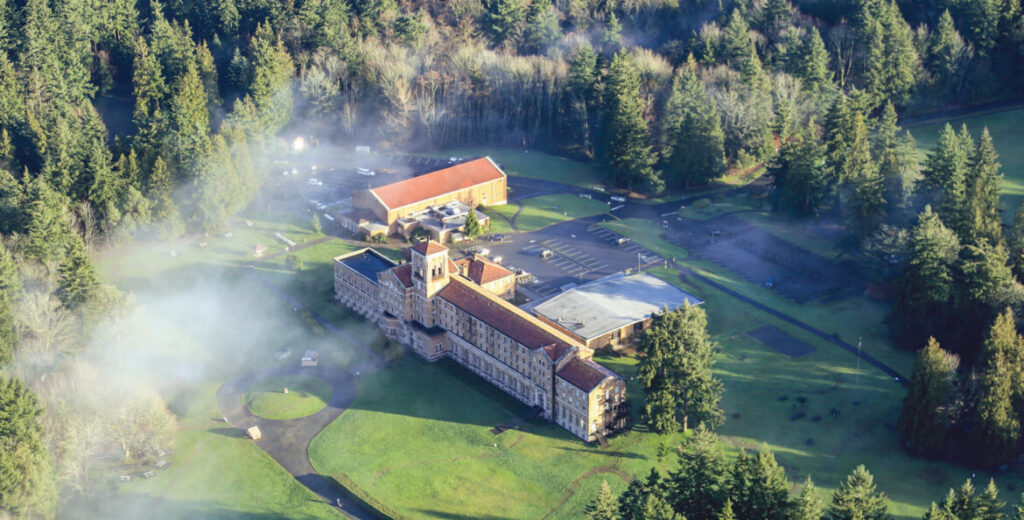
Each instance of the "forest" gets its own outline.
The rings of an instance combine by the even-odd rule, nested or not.
[[[1007,227],[999,198],[1001,167],[990,135],[948,127],[923,161],[900,120],[953,106],[1014,101],[1024,86],[1024,12],[1019,0],[531,0],[138,0],[0,0],[0,417],[0,513],[14,517],[53,518],[67,497],[91,493],[90,464],[103,457],[136,460],[166,449],[176,421],[159,395],[131,378],[109,382],[109,392],[136,396],[114,408],[82,399],[76,391],[108,376],[88,360],[100,338],[114,337],[134,298],[99,279],[92,256],[106,247],[138,237],[168,238],[214,232],[258,195],[284,135],[315,135],[340,146],[371,145],[384,150],[433,150],[462,145],[496,145],[541,149],[595,163],[607,174],[607,183],[642,196],[680,193],[733,171],[767,168],[775,211],[797,218],[833,218],[843,223],[850,249],[874,257],[878,280],[891,286],[895,302],[888,326],[901,347],[920,352],[898,427],[910,451],[975,467],[997,467],[1020,455],[1024,402],[1024,341],[1017,330],[1024,308],[1024,211]],[[752,503],[724,481],[708,484],[716,493],[703,512],[655,479],[630,492],[656,498],[688,518],[750,518]],[[782,478],[761,453],[736,463],[762,467],[763,480],[777,483]],[[871,488],[870,475],[855,473],[847,486]],[[829,518],[884,518],[856,511],[830,514]],[[950,501],[951,518],[1004,518],[961,514]],[[693,443],[711,443],[702,432]]]

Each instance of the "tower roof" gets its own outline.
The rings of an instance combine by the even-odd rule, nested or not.
[[[443,252],[448,251],[448,248],[431,240],[429,241],[420,243],[411,247],[412,250],[424,255],[427,256]]]

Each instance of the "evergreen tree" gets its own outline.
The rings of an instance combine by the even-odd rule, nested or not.
[[[993,479],[990,478],[989,483],[978,499],[978,505],[977,509],[981,520],[1003,520],[1007,516],[1004,512],[1006,505],[1005,501],[1001,501],[998,496],[998,489],[995,484]]]
[[[733,501],[732,508],[739,518],[755,518],[767,520],[788,520],[790,515],[790,506],[788,492],[790,485],[785,476],[785,470],[778,465],[771,451],[764,444],[755,457],[741,451],[732,471],[730,486],[730,497]]]
[[[168,238],[180,235],[183,230],[183,225],[180,214],[173,195],[173,186],[169,171],[162,157],[157,157],[153,164],[148,183],[147,197],[153,201],[152,218],[157,223],[161,235]]]
[[[938,507],[935,502],[932,502],[930,507],[921,520],[952,520],[947,513]]]
[[[14,328],[14,319],[12,311],[14,303],[20,296],[21,288],[20,274],[12,257],[0,238],[0,368],[11,361],[18,338]]]
[[[909,449],[916,453],[931,456],[939,455],[946,445],[947,437],[953,417],[956,387],[956,371],[960,361],[957,357],[943,350],[934,338],[930,338],[925,348],[919,351],[912,376],[907,388],[897,426],[903,440]]]
[[[614,13],[609,14],[601,34],[601,47],[606,55],[614,55],[622,48],[621,35],[622,27]]]
[[[958,257],[960,244],[955,234],[943,225],[939,218],[927,205],[911,233],[907,266],[898,283],[897,301],[889,318],[889,323],[897,338],[905,347],[915,349],[924,344],[927,338],[944,330],[947,324],[949,304],[953,295],[953,283],[952,268]]]
[[[92,299],[100,285],[98,276],[86,251],[84,243],[77,235],[72,235],[64,260],[58,268],[58,296],[64,306],[71,310],[76,309],[86,304]]]
[[[966,238],[967,221],[965,212],[967,192],[967,170],[969,154],[963,138],[955,133],[948,123],[939,134],[935,145],[929,153],[923,173],[922,184],[932,191],[926,192],[926,196],[934,194],[939,200],[937,212],[948,226],[955,231],[962,241]]]
[[[714,345],[706,331],[706,315],[701,307],[686,305],[675,311],[660,313],[653,318],[652,325],[641,338],[638,351],[643,354],[638,370],[638,378],[644,386],[647,397],[645,414],[650,419],[649,423],[657,432],[672,432],[677,414],[684,432],[693,424],[705,422],[713,427],[720,423],[722,414],[718,404],[722,390],[721,382],[714,378],[711,371],[714,361]]]
[[[643,520],[644,508],[646,496],[649,492],[646,488],[642,479],[637,478],[633,478],[628,485],[625,491],[619,495],[617,502],[617,518],[624,520]]]
[[[558,21],[558,13],[551,1],[537,0],[530,4],[525,39],[526,45],[534,53],[544,53],[551,47],[557,43],[561,37],[561,31]]]
[[[982,494],[977,494],[971,480],[967,479],[959,489],[950,489],[948,494],[941,506],[941,515],[937,516],[930,510],[929,515],[948,520],[1001,520],[1006,516],[1002,511],[1006,504],[998,499],[998,492],[991,480],[989,485]]]
[[[723,506],[721,513],[717,517],[718,520],[736,520],[737,517],[734,511],[732,500],[728,498]]]
[[[862,114],[856,113],[853,118],[852,131],[847,152],[840,166],[840,179],[847,179],[852,186],[849,203],[850,209],[848,220],[848,228],[855,230],[862,237],[869,235],[876,229],[884,214],[885,207],[884,184],[876,166],[871,157],[866,125]]]
[[[200,161],[209,148],[210,123],[207,108],[207,98],[195,64],[190,62],[176,87],[171,102],[171,125],[173,129],[172,150],[174,161],[184,175],[184,180],[194,180],[199,173]]]
[[[706,93],[704,85],[696,75],[696,64],[691,57],[687,65],[681,67],[674,80],[663,118],[666,125],[665,173],[671,179],[687,187],[693,184],[701,184],[721,176],[726,172],[724,137],[721,127],[721,122],[714,103]]]
[[[804,41],[797,74],[803,82],[806,89],[814,94],[832,83],[832,73],[829,68],[829,62],[830,58],[823,41],[817,28],[811,28],[809,37]]]
[[[821,520],[822,516],[822,501],[816,494],[814,484],[809,475],[800,493],[793,502],[792,506],[791,515],[792,520]]]
[[[68,233],[64,205],[60,198],[40,176],[33,182],[30,189],[28,215],[29,219],[28,228],[29,240],[26,249],[26,256],[46,264],[57,259],[64,246]]]
[[[988,467],[997,466],[1006,462],[1017,453],[1020,436],[1020,422],[1014,407],[1015,388],[1022,384],[1013,378],[1020,373],[1020,364],[1024,356],[1024,340],[1017,334],[1012,315],[1009,311],[995,320],[984,343],[981,355],[981,376],[978,381],[977,400],[974,409],[974,424],[971,430],[973,446],[978,463]]]
[[[318,214],[314,212],[312,216],[311,222],[311,226],[312,230],[316,235],[320,235],[322,231],[320,219]]]
[[[658,495],[652,493],[645,496],[644,511],[644,520],[674,520],[675,514],[671,507],[665,499]]]
[[[256,32],[251,41],[252,53],[252,80],[249,87],[251,98],[259,114],[259,122],[263,131],[269,134],[275,134],[286,126],[291,119],[293,111],[293,99],[291,84],[294,73],[294,64],[282,41],[272,33],[267,25],[262,25]]]
[[[35,396],[27,386],[19,380],[0,373],[0,516],[15,518],[53,518],[56,501],[55,477],[50,465],[49,456],[39,419],[42,412]]]
[[[648,142],[648,126],[644,114],[643,100],[640,95],[640,81],[639,74],[628,52],[622,51],[615,55],[609,68],[606,93],[605,108],[604,142],[602,148],[603,161],[616,184],[623,185],[632,190],[635,184],[642,184],[652,193],[660,192],[664,185],[659,174],[652,167],[656,159]]]
[[[464,234],[468,237],[475,237],[481,234],[483,230],[476,215],[476,211],[471,208],[466,217],[466,218],[463,230]]]
[[[1010,259],[1013,271],[1018,280],[1024,279],[1024,201],[1018,207],[1014,216],[1014,220],[1008,236],[1008,242]]]
[[[569,105],[570,116],[567,131],[574,138],[570,141],[581,147],[584,153],[592,152],[593,144],[591,140],[592,131],[596,124],[596,119],[600,109],[600,90],[598,68],[598,56],[591,46],[583,45],[577,49],[570,59],[568,75]]]
[[[593,520],[616,520],[618,517],[616,499],[609,486],[607,481],[602,481],[598,494],[594,501],[588,505],[585,511],[588,519]]]
[[[703,425],[699,425],[694,431],[693,435],[685,439],[679,455],[679,468],[670,474],[668,482],[669,494],[673,508],[685,518],[698,520],[714,518],[721,509],[729,493],[729,472],[725,456],[715,434]]]
[[[829,190],[828,172],[824,164],[824,148],[808,132],[801,132],[783,144],[775,160],[767,166],[775,190],[775,211],[788,211],[798,215],[815,215]]]
[[[873,477],[863,465],[854,469],[844,482],[833,492],[832,501],[826,514],[827,520],[887,520],[891,517],[887,514],[888,500],[884,493],[876,492],[876,487],[873,481]]]
[[[970,177],[968,182],[967,209],[969,219],[966,240],[970,242],[985,240],[992,244],[1003,243],[1002,224],[999,208],[1000,184],[1002,179],[998,157],[987,128],[985,128],[970,160]]]
[[[505,46],[514,46],[519,37],[526,15],[526,8],[521,0],[489,0],[485,3],[486,9],[483,25],[485,33],[489,36],[494,46],[498,47]]]

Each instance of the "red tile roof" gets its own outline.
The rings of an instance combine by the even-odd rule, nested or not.
[[[557,375],[574,386],[587,393],[589,393],[601,384],[605,379],[610,377],[615,378],[619,376],[610,370],[591,360],[587,359],[574,358],[556,373]]]
[[[411,271],[412,265],[407,263],[394,268],[393,271],[394,273],[405,288],[410,288],[413,286],[411,278]]]
[[[486,294],[484,289],[475,287],[454,277],[437,295],[451,303],[505,335],[531,349],[544,348],[550,359],[555,360],[572,346],[545,329],[543,325],[535,318],[520,311],[506,302]]]
[[[465,275],[476,283],[481,285],[505,278],[509,276],[513,276],[513,272],[479,255],[473,255],[473,258],[464,258],[455,262],[460,266],[465,267]]]
[[[486,157],[467,162],[387,185],[375,188],[371,190],[383,203],[388,209],[395,209],[433,198],[505,177],[503,172]]]
[[[447,251],[448,248],[434,241],[426,241],[411,247],[412,250],[424,255],[431,255],[442,252]]]

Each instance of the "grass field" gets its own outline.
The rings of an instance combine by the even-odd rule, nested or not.
[[[312,377],[291,375],[275,377],[258,382],[242,397],[243,403],[253,415],[274,420],[286,420],[309,416],[323,409],[330,400],[332,394],[330,386],[322,380]],[[289,393],[283,393],[286,388]]]
[[[629,238],[634,242],[650,250],[667,259],[681,259],[690,256],[684,249],[663,239],[652,231],[653,225],[649,220],[634,218],[609,220],[598,225]]]
[[[504,148],[461,148],[423,155],[446,158],[452,156],[463,157],[490,156],[509,175],[541,179],[586,188],[596,185],[602,185],[606,179],[602,172],[591,164],[586,163],[537,151],[523,151]]]
[[[606,212],[609,208],[605,203],[569,194],[557,194],[540,196],[524,200],[519,204],[511,204],[499,206],[494,206],[488,209],[495,221],[505,220],[512,223],[518,232],[530,232],[567,220],[587,217]],[[493,230],[493,222],[491,232],[503,232]],[[507,228],[504,232],[511,232]]]
[[[984,127],[988,128],[1000,157],[1000,161],[1003,167],[1004,178],[1002,184],[1003,195],[1004,221],[1010,222],[1018,206],[1024,199],[1024,127],[1021,123],[1021,119],[1024,115],[1024,109],[1019,108],[1000,112],[987,113],[906,127],[916,139],[923,160],[927,152],[934,144],[940,131],[948,121],[958,132],[962,124],[966,124],[972,136],[976,139],[980,136]]]
[[[633,474],[645,473],[656,463],[657,444],[679,440],[633,432],[613,438],[609,449],[598,449],[583,443],[561,428],[541,421],[525,425],[523,431],[509,430],[495,437],[489,430],[523,412],[523,406],[447,359],[431,364],[409,357],[358,381],[358,395],[350,408],[313,440],[309,453],[315,468],[323,474],[347,474],[375,497],[413,517],[456,518],[578,518],[602,480],[607,480],[614,490],[621,491]],[[662,468],[670,467],[668,458]]]

